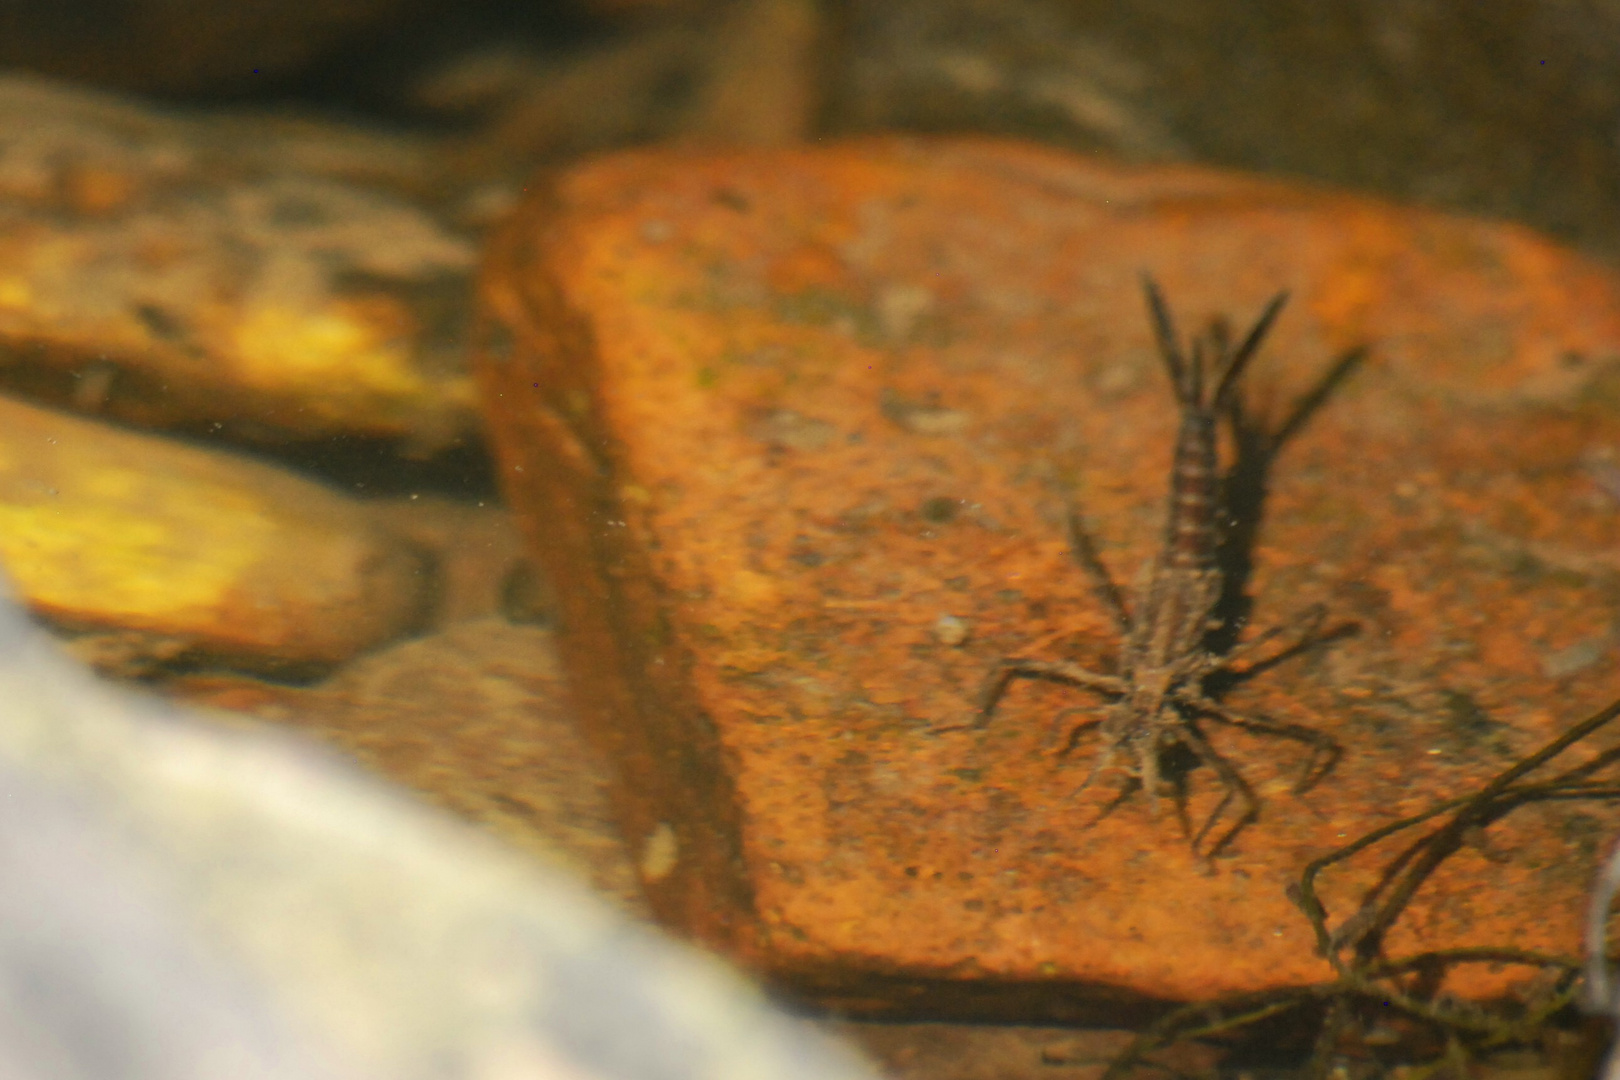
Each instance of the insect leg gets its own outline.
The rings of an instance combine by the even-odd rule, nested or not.
[[[1179,728],[1177,735],[1206,764],[1217,774],[1225,789],[1222,799],[1190,843],[1196,855],[1200,845],[1222,816],[1235,797],[1243,803],[1243,810],[1236,821],[1203,855],[1205,860],[1213,860],[1236,836],[1245,827],[1258,818],[1261,803],[1247,782],[1209,743],[1203,735],[1189,723]]]
[[[997,705],[1011,683],[1018,678],[1038,679],[1062,683],[1116,696],[1123,695],[1127,690],[1125,682],[1117,677],[1092,671],[1077,664],[1059,661],[1044,661],[1010,658],[1002,660],[985,685],[973,727],[983,727],[988,724]]]
[[[1077,724],[1070,732],[1063,747],[1059,750],[1057,756],[1061,757],[1066,756],[1074,751],[1077,746],[1082,735],[1094,729],[1103,725],[1104,721],[1100,720],[1089,720]],[[1112,757],[1111,748],[1107,756]]]
[[[1326,615],[1326,607],[1322,604],[1314,604],[1296,613],[1286,621],[1271,627],[1247,641],[1240,642],[1224,654],[1212,658],[1218,667],[1227,667],[1235,663],[1243,662],[1258,652],[1264,646],[1280,638],[1288,644],[1277,653],[1278,657],[1310,641],[1315,637]]]
[[[1202,695],[1184,694],[1176,696],[1179,702],[1198,713],[1220,722],[1254,732],[1288,738],[1308,745],[1312,750],[1301,776],[1293,789],[1296,794],[1306,792],[1329,773],[1342,755],[1342,746],[1329,735],[1308,727],[1235,712]]]

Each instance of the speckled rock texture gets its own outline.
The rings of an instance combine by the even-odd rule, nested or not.
[[[474,427],[473,394],[460,349],[476,243],[437,217],[419,191],[433,171],[426,144],[330,125],[179,112],[10,75],[0,80],[0,124],[11,133],[0,153],[0,380],[31,395],[136,423],[270,442],[344,434],[399,441],[423,455],[455,443]]]
[[[1467,791],[1613,694],[1620,601],[1620,508],[1612,482],[1620,440],[1620,277],[1524,229],[1202,168],[1132,169],[1006,142],[881,140],[773,153],[644,153],[604,158],[539,187],[489,250],[477,365],[509,495],[558,591],[562,652],[587,731],[627,778],[618,802],[660,915],[801,990],[853,1010],[1086,1018],[1139,1003],[1309,982],[1327,971],[1285,889],[1307,860],[1399,815]],[[1210,724],[1209,738],[1261,795],[1265,809],[1208,870],[1191,853],[1173,812],[1120,790],[1111,773],[1079,793],[1098,746],[1094,733],[1060,751],[1105,700],[1065,686],[1019,683],[986,729],[969,725],[984,678],[1005,655],[1072,660],[1106,671],[1118,653],[1114,628],[1067,549],[1062,507],[1072,499],[1125,586],[1160,543],[1175,410],[1139,294],[1139,272],[1155,273],[1187,331],[1219,314],[1244,327],[1279,288],[1294,295],[1250,373],[1246,415],[1281,441],[1249,480],[1247,612],[1229,628],[1249,637],[1319,601],[1329,610],[1324,634],[1299,652],[1218,689],[1228,707],[1325,732],[1344,756],[1309,793],[1291,793],[1307,755],[1301,744]],[[1524,811],[1445,864],[1389,938],[1392,953],[1477,943],[1577,952],[1582,899],[1613,812],[1575,803]],[[1375,857],[1324,882],[1329,907],[1346,916],[1383,869]],[[1221,785],[1202,767],[1184,773],[1192,822],[1214,811]],[[1476,970],[1449,989],[1496,994],[1505,976]]]

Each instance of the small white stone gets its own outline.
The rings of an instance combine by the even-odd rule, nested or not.
[[[937,640],[948,646],[959,646],[966,642],[970,633],[970,627],[965,620],[950,614],[945,614],[938,617],[933,626],[933,633]]]

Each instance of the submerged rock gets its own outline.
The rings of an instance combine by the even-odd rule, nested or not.
[[[423,454],[457,443],[475,428],[473,390],[464,368],[460,341],[476,244],[437,218],[417,186],[433,163],[424,145],[330,125],[172,112],[102,94],[14,76],[0,79],[0,126],[11,135],[0,148],[0,353],[6,385],[142,425],[200,429],[268,442],[345,434],[403,440]]]
[[[658,913],[826,1004],[861,1014],[1097,1023],[1152,1003],[1296,987],[1326,975],[1310,926],[1285,892],[1308,861],[1402,815],[1472,790],[1613,692],[1620,516],[1588,471],[1620,443],[1620,275],[1531,231],[1282,182],[1190,167],[1135,168],[1005,141],[878,139],[777,152],[642,152],[601,158],[553,177],[489,244],[477,370],[508,497],[556,593],[558,644],[583,721],[626,779],[625,833],[642,849],[643,884]],[[1326,631],[1293,656],[1249,655],[1254,669],[1219,686],[1226,722],[1202,716],[1210,747],[1252,788],[1261,811],[1208,874],[1170,811],[1135,793],[1103,760],[1107,695],[1023,679],[983,728],[972,724],[986,680],[1006,656],[1117,671],[1121,639],[1065,535],[1066,502],[1090,522],[1100,560],[1124,586],[1162,546],[1176,412],[1139,285],[1142,270],[1159,278],[1186,333],[1221,315],[1240,333],[1280,289],[1294,295],[1248,371],[1242,455],[1227,447],[1231,594],[1214,657],[1322,603]],[[1572,952],[1588,876],[1614,811],[1560,806],[1502,827],[1511,864],[1459,857],[1389,933],[1391,954],[1483,945]],[[1174,765],[1190,829],[1237,817],[1211,761]],[[1373,856],[1332,876],[1328,908],[1353,912],[1382,873]],[[1288,731],[1333,739],[1343,756],[1309,792],[1295,792],[1314,752]],[[1510,975],[1475,968],[1447,980],[1445,992],[1487,1000],[1509,989]]]
[[[101,669],[132,673],[171,661],[218,659],[237,667],[289,670],[328,667],[418,627],[433,601],[433,562],[419,546],[373,521],[362,504],[328,487],[273,466],[0,398],[0,550],[30,608],[79,636],[74,651]]]

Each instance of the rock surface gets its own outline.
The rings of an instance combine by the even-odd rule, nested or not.
[[[437,220],[402,179],[432,172],[422,146],[339,128],[171,114],[104,95],[17,77],[0,78],[0,126],[15,133],[0,149],[0,345],[4,384],[76,407],[155,427],[188,427],[261,440],[321,437],[341,433],[402,440],[424,453],[462,440],[474,427],[473,390],[464,369],[461,335],[475,245]]]
[[[1304,862],[1375,826],[1470,788],[1610,694],[1620,605],[1620,512],[1592,470],[1620,447],[1620,283],[1612,273],[1523,230],[1203,169],[1133,170],[1006,143],[897,141],[782,153],[621,155],[569,172],[536,198],[493,244],[484,279],[479,365],[510,496],[558,590],[562,648],[589,733],[627,777],[620,808],[659,913],[798,988],[853,1010],[1086,1018],[1156,998],[1191,999],[1319,979],[1325,970],[1285,889]],[[1102,703],[1065,687],[1019,684],[986,731],[966,727],[985,676],[1007,654],[1110,664],[1118,642],[1065,544],[1061,506],[1072,496],[1100,538],[1104,559],[1125,584],[1159,542],[1174,413],[1137,290],[1138,270],[1154,271],[1187,327],[1219,312],[1244,324],[1279,287],[1295,296],[1251,376],[1251,412],[1275,430],[1348,351],[1369,353],[1269,463],[1252,563],[1253,634],[1319,600],[1329,605],[1331,638],[1224,691],[1230,707],[1326,731],[1345,749],[1337,769],[1305,796],[1289,795],[1306,757],[1298,745],[1223,728],[1210,735],[1266,802],[1212,876],[1202,872],[1168,811],[1155,818],[1139,795],[1100,819],[1112,781],[1077,795],[1096,741],[1058,758],[1069,730]],[[1583,893],[1612,811],[1572,805],[1513,818],[1483,853],[1456,855],[1389,938],[1392,953],[1473,943],[1576,952]],[[1343,918],[1381,870],[1375,859],[1327,883],[1329,906]],[[1192,821],[1213,811],[1220,787],[1200,768],[1187,775]],[[1495,994],[1501,979],[1477,972],[1451,990]]]
[[[421,82],[413,96],[418,107],[447,117],[481,116],[480,130],[445,153],[450,167],[475,178],[492,174],[524,177],[540,163],[551,164],[605,148],[645,142],[699,142],[709,145],[781,145],[811,138],[819,117],[832,21],[824,6],[812,0],[726,0],[671,4],[656,17],[642,18],[634,30],[558,55],[554,48],[525,48],[504,37],[487,47],[450,58]]]
[[[164,693],[190,702],[241,712],[311,735],[517,847],[563,862],[580,878],[630,912],[647,915],[632,857],[611,819],[608,770],[576,731],[549,630],[486,617],[467,620],[360,658],[315,687],[299,688],[219,675],[194,675],[164,684]]]
[[[0,398],[0,552],[27,604],[52,622],[81,635],[75,645],[107,666],[134,668],[153,663],[210,658],[249,667],[291,669],[328,667],[418,627],[429,614],[436,585],[431,562],[423,550],[377,525],[361,505],[330,489],[272,466]]]
[[[484,1077],[490,1080],[666,1077],[676,1061],[683,1076],[870,1080],[873,1074],[845,1051],[765,1006],[758,994],[716,963],[609,912],[558,873],[414,803],[315,750],[260,731],[203,723],[171,705],[97,682],[56,652],[13,605],[0,602],[0,692],[8,704],[0,735],[1,847],[9,869],[0,885],[0,1074],[21,1079],[134,1078]]]

